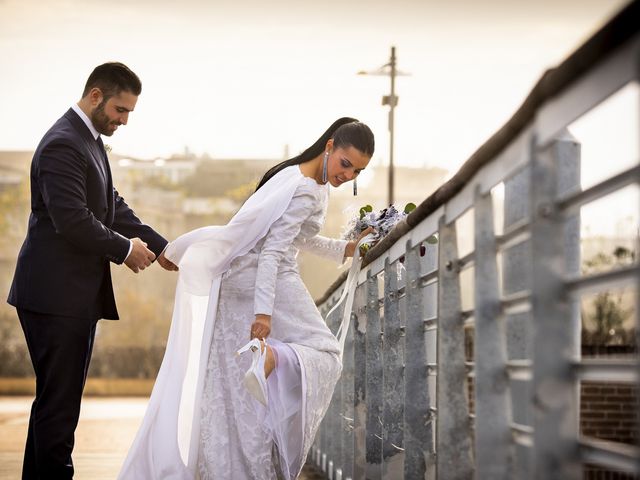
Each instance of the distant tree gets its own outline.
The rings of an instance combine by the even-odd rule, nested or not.
[[[591,308],[588,313],[582,315],[583,319],[583,344],[598,345],[605,345],[627,341],[631,338],[624,329],[624,322],[633,312],[633,308],[624,308],[623,303],[624,289],[615,294],[609,291],[599,292],[591,303]],[[611,254],[600,252],[590,259],[584,262],[583,273],[587,274],[628,265],[635,261],[635,252],[623,246],[617,246]],[[585,317],[594,326],[591,330],[584,325]]]
[[[249,196],[254,192],[258,182],[253,182],[245,183],[227,191],[224,196],[241,203],[248,199]]]
[[[618,264],[622,264],[631,263],[635,260],[635,252],[623,246],[617,246],[614,250],[613,254]]]

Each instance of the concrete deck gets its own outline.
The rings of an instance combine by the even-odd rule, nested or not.
[[[143,416],[147,402],[147,398],[121,398],[89,397],[84,399],[79,423],[76,433],[76,442],[73,456],[76,474],[74,478],[78,480],[114,480],[118,472]],[[24,445],[28,423],[28,418],[32,397],[0,397],[0,479],[20,479]],[[300,478],[308,480],[316,477],[306,468]]]

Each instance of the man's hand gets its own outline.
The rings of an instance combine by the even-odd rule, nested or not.
[[[155,258],[155,254],[147,248],[147,244],[138,237],[131,239],[132,244],[132,248],[131,252],[124,262],[135,274],[142,270],[151,265],[151,264]]]
[[[173,263],[166,258],[163,251],[157,259],[159,265],[166,270],[171,271],[178,271],[178,267]]]

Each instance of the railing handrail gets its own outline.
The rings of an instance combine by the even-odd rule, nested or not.
[[[419,204],[411,214],[365,255],[363,262],[363,267],[369,264],[382,255],[399,239],[462,190],[479,170],[493,159],[509,145],[535,118],[536,113],[546,101],[559,94],[573,82],[579,78],[640,31],[640,0],[634,0],[624,8],[586,42],[566,58],[560,65],[545,72],[518,109],[506,123],[469,157],[454,176]],[[343,272],[316,302],[317,306],[323,304],[345,281],[347,272]]]

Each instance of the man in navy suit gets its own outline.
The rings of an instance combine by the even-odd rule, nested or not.
[[[106,63],[95,68],[87,81],[81,100],[64,114],[45,135],[36,149],[31,166],[31,211],[26,239],[20,251],[8,302],[17,308],[36,376],[36,397],[32,405],[23,465],[23,479],[71,479],[74,471],[71,456],[83,389],[91,356],[97,321],[102,318],[118,320],[109,263],[124,264],[136,273],[146,268],[157,258],[160,265],[167,270],[178,270],[162,253],[168,242],[150,227],[142,223],[113,187],[111,173],[101,135],[111,136],[120,125],[125,125],[141,91],[140,79],[122,63]]]

